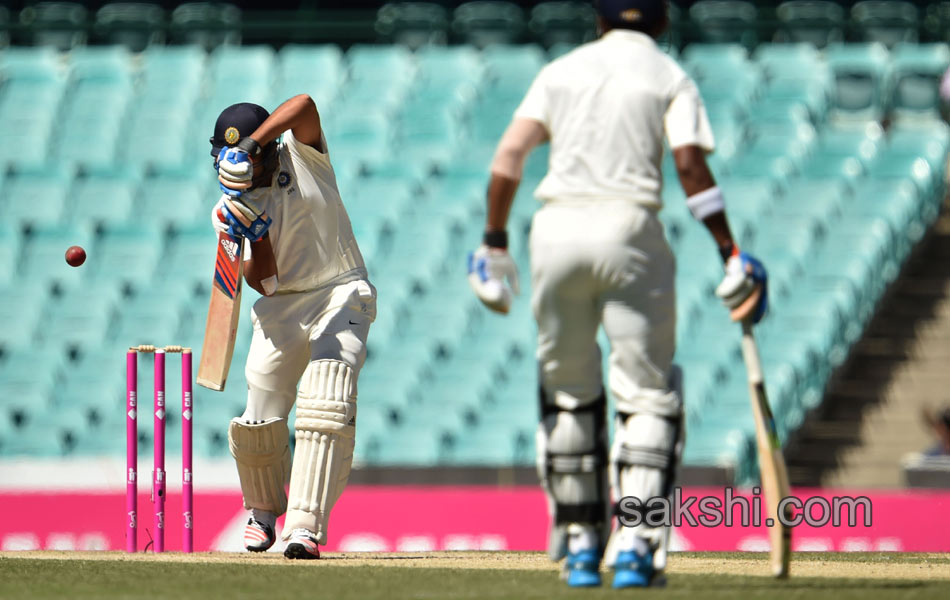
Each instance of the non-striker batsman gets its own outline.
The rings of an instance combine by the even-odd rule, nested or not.
[[[230,106],[219,115],[211,141],[214,163],[224,195],[211,212],[214,228],[245,238],[245,280],[262,295],[252,310],[253,334],[245,369],[248,391],[245,413],[229,422],[229,445],[237,465],[245,506],[251,513],[243,538],[249,551],[266,551],[275,541],[275,519],[286,512],[282,538],[288,541],[284,556],[296,559],[319,558],[318,544],[326,544],[329,513],[346,485],[352,463],[355,440],[357,377],[365,359],[368,331],[376,313],[376,292],[369,278],[339,192],[316,105],[308,95],[296,95],[270,113],[258,105],[243,103]],[[254,256],[275,256],[278,274],[263,277]],[[288,440],[288,414],[296,402],[295,449],[292,463]]]
[[[766,306],[765,272],[760,263],[736,247],[726,219],[723,196],[709,170],[704,156],[715,148],[704,106],[694,81],[654,42],[669,26],[666,0],[596,0],[601,36],[545,66],[536,77],[499,144],[492,164],[485,239],[470,259],[469,280],[481,300],[495,311],[507,312],[517,274],[507,249],[506,221],[528,155],[535,146],[550,141],[549,170],[534,194],[543,202],[534,217],[530,235],[532,307],[537,323],[541,410],[537,441],[538,466],[553,520],[548,552],[555,561],[566,557],[565,574],[569,586],[600,586],[599,566],[602,559],[614,569],[614,588],[648,586],[665,566],[669,528],[646,526],[611,528],[613,503],[626,496],[645,501],[670,495],[684,440],[680,375],[673,363],[676,320],[674,286],[675,263],[660,219],[664,139],[671,149],[690,211],[711,233],[725,264],[725,277],[716,291],[737,319],[760,319]],[[610,343],[608,384],[616,402],[614,443],[608,450],[606,399],[596,335],[602,325]]]

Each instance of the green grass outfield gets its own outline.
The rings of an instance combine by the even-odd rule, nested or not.
[[[663,589],[615,591],[609,588],[610,576],[605,573],[605,588],[573,591],[557,579],[557,568],[540,553],[492,552],[452,552],[381,554],[328,554],[324,560],[289,562],[277,554],[260,555],[208,553],[185,555],[177,553],[128,555],[116,552],[0,552],[0,599],[88,599],[167,598],[177,600],[259,598],[269,600],[317,600],[425,598],[430,599],[498,599],[614,598],[622,595],[640,598],[725,598],[736,600],[832,597],[846,599],[874,600],[880,598],[950,598],[950,554],[854,553],[850,554],[800,553],[793,557],[792,578],[779,582],[768,576],[766,555],[743,553],[677,553],[669,558],[668,585]]]

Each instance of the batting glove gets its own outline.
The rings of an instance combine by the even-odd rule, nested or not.
[[[513,260],[505,249],[483,245],[468,255],[468,280],[473,290],[481,302],[493,311],[507,314],[510,308],[513,296],[520,293],[520,289],[517,268]]]
[[[726,307],[730,310],[730,315],[733,321],[742,321],[749,320],[753,323],[758,323],[766,313],[768,303],[767,282],[767,273],[761,262],[745,252],[736,251],[727,261],[725,265],[725,275],[722,281],[715,290],[716,295],[721,298]]]
[[[215,206],[212,212],[212,224],[217,231],[228,233],[229,235],[243,237],[255,242],[261,240],[268,230],[273,220],[268,217],[253,204],[249,205],[225,194]]]
[[[258,143],[251,138],[244,138],[234,147],[223,147],[217,158],[217,165],[219,184],[223,192],[229,196],[240,197],[243,191],[248,189],[252,186],[253,172],[254,168],[252,160],[261,154],[261,149]]]

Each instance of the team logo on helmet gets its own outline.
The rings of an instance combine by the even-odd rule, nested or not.
[[[224,135],[225,141],[229,144],[233,144],[240,139],[240,133],[237,128],[232,126],[227,128]]]
[[[288,186],[291,181],[291,177],[289,173],[285,171],[281,171],[278,175],[277,182],[279,187],[284,188]]]
[[[628,22],[636,22],[642,20],[642,14],[640,10],[631,8],[623,11],[619,14],[622,20]]]

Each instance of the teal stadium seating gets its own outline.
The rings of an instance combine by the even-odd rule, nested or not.
[[[139,343],[201,345],[214,251],[207,215],[219,195],[206,142],[217,113],[232,101],[253,100],[272,107],[295,92],[310,93],[320,109],[340,188],[379,295],[379,310],[360,384],[357,462],[375,465],[532,465],[538,391],[526,237],[536,205],[531,195],[546,172],[547,146],[530,157],[511,217],[511,253],[522,272],[522,289],[507,317],[490,314],[475,300],[463,275],[466,253],[479,242],[489,161],[515,107],[542,64],[572,49],[587,29],[563,20],[575,3],[558,3],[527,15],[499,1],[455,11],[450,35],[473,45],[351,45],[222,46],[211,38],[235,38],[235,31],[196,33],[192,45],[95,46],[63,53],[45,46],[0,49],[0,206],[6,219],[0,229],[0,448],[0,457],[120,454],[124,348]],[[740,244],[763,257],[771,273],[772,312],[759,328],[762,354],[781,439],[785,440],[822,401],[826,383],[860,338],[880,299],[937,215],[944,195],[950,129],[943,120],[935,83],[950,63],[950,51],[945,44],[839,44],[843,18],[822,2],[785,2],[778,8],[785,40],[819,42],[752,45],[743,24],[737,43],[690,45],[670,50],[699,83],[718,142],[712,159]],[[707,234],[689,217],[671,158],[663,160],[664,225],[678,261],[678,362],[685,371],[688,464],[731,467],[741,483],[755,478],[755,447],[737,330],[711,296],[722,270]],[[196,388],[196,452],[205,457],[227,457],[224,422],[243,411],[243,364],[251,334],[248,314],[258,294],[245,287],[244,315],[226,394]],[[730,5],[741,25],[746,2],[704,2],[694,18],[721,19]],[[73,243],[86,247],[91,259],[80,270],[66,266],[62,253]],[[527,21],[536,37],[544,27],[561,28],[540,44],[522,43]],[[139,389],[151,389],[150,360],[142,358]],[[394,20],[389,36],[412,35],[409,21]],[[168,369],[168,397],[180,390],[174,365]],[[885,41],[863,20],[867,40]],[[172,40],[186,35],[172,27]]]

